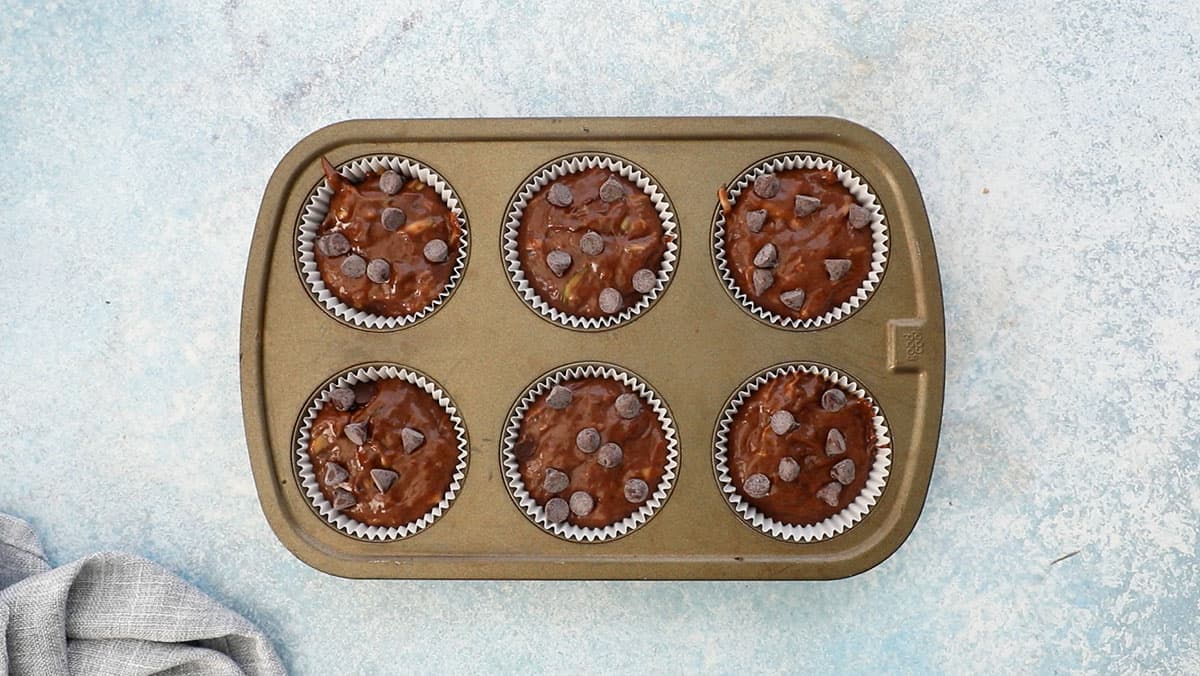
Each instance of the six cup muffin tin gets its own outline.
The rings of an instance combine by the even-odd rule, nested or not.
[[[915,179],[900,155],[881,136],[839,118],[784,118],[652,118],[348,121],[324,128],[303,139],[283,158],[266,187],[250,251],[243,300],[241,347],[242,401],[250,458],[263,511],[278,537],[299,559],[330,574],[364,578],[699,579],[833,579],[864,572],[893,554],[914,527],[923,505],[935,457],[944,388],[944,323],[940,283],[929,224]],[[531,382],[558,368],[583,361],[610,364],[635,374],[663,398],[679,434],[677,474],[672,492],[651,520],[623,538],[601,542],[571,541],[536,526],[518,506],[506,485],[500,450],[511,410]],[[869,391],[887,419],[891,437],[890,470],[881,496],[861,521],[833,537],[811,542],[784,541],[752,528],[728,506],[714,471],[714,437],[726,403],[748,378],[768,367],[795,362],[827,366],[850,376]],[[514,288],[504,261],[503,234],[511,203],[531,173],[558,158],[581,154],[623,158],[643,169],[669,199],[677,227],[677,257],[669,286],[637,319],[604,330],[581,330],[550,321],[526,304]],[[875,289],[859,307],[836,323],[800,330],[771,326],[742,307],[721,281],[712,246],[720,208],[719,191],[759,162],[786,154],[822,156],[849,168],[869,185],[887,221],[887,261]],[[456,500],[434,524],[410,537],[383,542],[351,537],[316,512],[297,478],[296,439],[308,404],[327,382],[353,368],[392,364],[428,374],[452,397],[470,438],[470,463]],[[469,226],[470,256],[453,295],[421,321],[392,328],[354,325],[328,311],[304,281],[296,245],[305,205],[322,179],[321,156],[338,166],[380,154],[410,158],[436,171],[452,187]]]

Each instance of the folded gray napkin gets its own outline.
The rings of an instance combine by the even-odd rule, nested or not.
[[[54,569],[48,564],[37,536],[26,522],[0,513],[0,625],[5,641],[0,647],[0,674],[24,675],[71,674],[151,674],[167,671],[171,674],[265,675],[286,673],[268,640],[248,621],[151,561],[127,554],[103,552]]]

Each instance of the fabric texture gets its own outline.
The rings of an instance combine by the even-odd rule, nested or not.
[[[286,673],[270,643],[253,624],[158,565],[140,557],[121,553],[100,553],[54,569],[44,556],[39,538],[26,522],[0,513],[0,627],[5,637],[0,649],[0,673],[14,676],[62,674],[158,674],[272,675]]]

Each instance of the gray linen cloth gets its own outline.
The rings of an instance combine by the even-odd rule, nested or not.
[[[100,553],[52,570],[44,555],[39,538],[25,521],[0,513],[0,628],[4,633],[4,644],[0,646],[0,674],[24,675],[87,674],[173,674],[262,675],[286,673],[268,640],[248,621],[151,561],[125,553]]]

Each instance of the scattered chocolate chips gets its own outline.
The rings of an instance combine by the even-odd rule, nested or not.
[[[748,228],[751,232],[758,233],[763,229],[768,215],[765,209],[751,210],[746,215],[746,223]]]
[[[342,274],[349,278],[355,279],[360,278],[365,274],[367,267],[366,260],[357,254],[352,254],[343,259],[340,267]]]
[[[615,202],[621,199],[625,196],[625,192],[621,183],[615,176],[610,176],[601,186],[599,190],[599,195],[601,200],[607,203]]]
[[[401,430],[401,439],[403,448],[406,453],[413,453],[425,442],[425,436],[419,431],[410,427],[406,427]]]
[[[372,381],[364,381],[353,385],[355,403],[361,405],[365,404],[371,400],[377,392],[378,386]]]
[[[780,410],[775,412],[770,416],[769,425],[772,431],[776,434],[781,436],[786,434],[796,427],[795,417],[792,413],[786,410]]]
[[[379,183],[380,190],[389,195],[393,195],[399,192],[403,186],[404,180],[397,172],[391,170],[387,170],[380,176]]]
[[[385,259],[381,258],[377,258],[370,261],[367,266],[366,273],[367,278],[372,282],[377,283],[384,283],[389,280],[391,273],[391,268],[390,263]]]
[[[774,244],[768,242],[761,247],[755,255],[753,261],[754,265],[758,268],[770,268],[775,266],[778,261],[778,251]]]
[[[601,311],[608,314],[615,313],[622,307],[623,301],[621,293],[616,289],[608,286],[599,293],[599,306]]]
[[[546,263],[550,270],[558,277],[562,277],[572,264],[572,258],[569,253],[560,249],[556,249],[549,252],[546,256]]]
[[[439,239],[434,239],[426,243],[423,249],[423,255],[426,260],[432,263],[442,263],[446,261],[448,257],[449,251],[447,243],[443,240]]]
[[[636,478],[626,479],[624,486],[624,496],[627,501],[634,504],[639,504],[645,501],[649,495],[649,488],[647,484],[644,480]]]
[[[848,485],[853,482],[856,473],[854,462],[850,458],[846,458],[835,464],[831,469],[830,476],[843,485]]]
[[[595,503],[593,497],[589,494],[583,491],[577,491],[572,493],[569,499],[569,503],[570,511],[579,517],[586,516],[594,509]]]
[[[326,486],[334,486],[347,480],[349,476],[348,471],[338,463],[331,462],[326,464],[324,473],[323,482]]]
[[[800,464],[792,457],[788,456],[781,459],[778,466],[778,475],[780,480],[784,482],[791,482],[796,480],[800,473]]]
[[[790,309],[797,311],[801,310],[805,301],[805,292],[801,289],[793,289],[795,290],[786,291],[780,294],[780,300],[784,305]]]
[[[831,281],[839,281],[844,278],[851,268],[851,261],[848,259],[825,259],[824,263],[828,276]]]
[[[768,290],[774,284],[774,273],[770,270],[758,268],[753,271],[752,276],[752,285],[754,294],[760,296]]]
[[[840,389],[835,387],[827,390],[822,394],[821,401],[821,405],[823,409],[829,412],[836,412],[842,409],[846,405],[847,398],[844,392]]]
[[[617,397],[614,406],[619,416],[624,419],[631,419],[637,416],[641,411],[641,402],[638,396],[632,393],[625,392]]]
[[[570,509],[566,500],[557,497],[549,500],[546,504],[544,508],[547,520],[552,523],[561,523],[567,520],[570,514]]]
[[[830,456],[841,455],[846,452],[846,442],[843,434],[838,428],[831,428],[827,435],[825,447],[825,453]]]
[[[561,410],[566,408],[571,402],[573,398],[572,390],[562,385],[554,385],[547,397],[546,401],[547,405],[554,409]]]
[[[645,294],[650,292],[655,287],[657,279],[654,272],[645,268],[636,271],[632,277],[632,285],[635,291]]]
[[[617,443],[609,442],[601,446],[596,454],[597,463],[603,467],[609,469],[614,468],[620,465],[623,459],[623,452],[621,448]]]
[[[577,433],[576,440],[577,447],[584,453],[593,453],[601,446],[601,435],[595,428],[589,427],[581,430]]]
[[[761,198],[768,199],[775,197],[778,193],[780,189],[780,182],[777,176],[772,173],[767,173],[759,176],[754,180],[753,187],[753,192]]]
[[[369,435],[369,431],[368,424],[364,422],[347,423],[343,430],[344,435],[354,444],[360,446],[365,443]]]
[[[532,456],[536,448],[536,444],[532,441],[528,440],[522,440],[515,444],[512,450],[513,455],[520,460],[527,459]]]
[[[565,473],[555,468],[548,468],[545,473],[542,484],[542,489],[546,492],[552,494],[556,494],[561,492],[569,486],[570,480],[569,476]]]
[[[821,206],[821,201],[815,197],[804,195],[796,195],[794,202],[794,212],[796,216],[801,217],[807,216],[818,210]]]
[[[406,216],[402,209],[393,207],[389,207],[382,210],[381,215],[381,223],[385,229],[395,232],[406,223]]]
[[[329,400],[338,411],[348,411],[355,405],[355,397],[354,393],[350,388],[344,387],[337,387],[330,391],[329,396]]]
[[[828,505],[832,507],[836,507],[838,503],[841,490],[841,485],[836,482],[830,482],[816,492],[816,497],[820,499]]]
[[[333,510],[344,511],[356,505],[357,501],[353,493],[345,489],[337,488],[334,492],[332,503]]]
[[[859,229],[866,227],[870,220],[870,213],[868,209],[858,204],[853,204],[850,208],[848,213],[849,223],[852,228]]]
[[[547,194],[547,200],[551,205],[564,208],[570,206],[573,201],[573,193],[569,187],[559,183],[554,183],[550,188]]]
[[[743,484],[743,490],[746,495],[752,498],[762,498],[768,495],[771,487],[769,478],[765,475],[760,473],[755,473],[746,478]]]
[[[372,469],[370,472],[371,479],[380,493],[386,493],[391,486],[398,480],[399,476],[395,471],[387,469]]]
[[[324,255],[328,257],[335,257],[343,255],[349,252],[351,248],[351,244],[345,235],[339,232],[333,232],[318,238],[316,245],[319,251]]]
[[[590,230],[583,234],[580,240],[580,248],[583,253],[590,256],[596,256],[603,252],[604,248],[604,241],[602,235]]]

